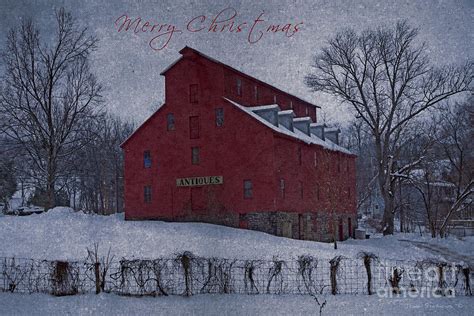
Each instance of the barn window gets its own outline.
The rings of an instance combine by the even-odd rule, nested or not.
[[[318,153],[314,152],[314,167],[317,167],[317,154]]]
[[[276,104],[277,104],[277,97],[275,94],[273,97],[273,103]]]
[[[144,202],[147,203],[151,203],[152,195],[151,190],[151,186],[145,186],[144,189]]]
[[[198,84],[191,84],[189,90],[190,102],[193,103],[198,103]]]
[[[237,87],[236,91],[238,96],[241,96],[242,94],[242,82],[240,78],[237,78],[236,81],[236,89]]]
[[[254,87],[254,95],[255,101],[258,101],[258,87],[256,84]]]
[[[169,113],[167,116],[167,130],[170,131],[175,130],[175,121],[173,113]]]
[[[198,147],[192,147],[192,164],[194,165],[198,165],[200,162],[200,148]]]
[[[293,109],[293,103],[294,102],[290,101],[290,108]]]
[[[150,168],[152,163],[151,157],[151,153],[148,149],[147,151],[144,151],[143,160],[144,158],[144,168]]]
[[[244,198],[247,199],[251,199],[253,196],[253,188],[252,181],[250,180],[244,180]]]
[[[189,118],[190,132],[190,137],[191,139],[195,139],[199,138],[199,116],[192,116]]]
[[[285,183],[284,179],[280,179],[280,187],[281,197],[284,198],[285,198]]]
[[[224,122],[224,109],[222,108],[216,108],[215,111],[215,116],[216,126],[220,127],[223,126]]]

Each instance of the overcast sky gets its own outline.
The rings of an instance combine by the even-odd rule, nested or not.
[[[72,0],[64,1],[34,1],[0,0],[0,46],[4,47],[6,34],[11,27],[18,26],[22,18],[31,17],[38,23],[45,34],[51,33],[54,22],[54,9],[63,6],[77,18],[80,24],[88,27],[100,40],[99,48],[92,56],[93,68],[106,89],[104,94],[110,111],[140,122],[151,114],[151,108],[162,103],[164,99],[164,79],[159,73],[180,56],[178,51],[187,45],[197,49],[244,72],[321,106],[331,120],[347,118],[347,112],[334,100],[310,92],[302,81],[311,63],[311,57],[323,47],[326,39],[342,28],[351,27],[361,29],[387,23],[392,24],[401,19],[407,19],[411,24],[420,28],[420,39],[427,42],[431,59],[437,64],[462,62],[474,57],[474,0],[456,1],[291,1],[253,1],[161,1],[157,0],[113,1]],[[174,34],[166,48],[156,51],[149,47],[150,40],[160,33],[155,32],[136,35],[130,32],[118,32],[114,21],[125,13],[132,18],[140,17],[153,23],[173,25],[184,32]],[[240,33],[230,32],[215,33],[203,31],[193,33],[186,31],[186,25],[192,18],[203,15],[207,18],[201,25],[197,19],[192,27],[209,27],[210,22],[216,14],[229,7],[234,8],[238,14],[234,19],[235,24],[248,23]],[[262,12],[264,21],[255,26],[254,34],[272,24],[300,24],[300,30],[290,37],[286,37],[284,33],[266,34],[254,45],[248,42],[249,27]]]

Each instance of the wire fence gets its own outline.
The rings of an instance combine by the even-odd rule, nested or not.
[[[472,273],[468,267],[452,263],[427,260],[417,262],[413,261],[381,260],[370,254],[362,254],[357,258],[346,258],[339,256],[329,260],[310,256],[302,256],[295,260],[239,260],[219,258],[203,258],[186,252],[173,258],[160,258],[152,260],[128,259],[114,260],[108,257],[90,256],[87,260],[74,262],[11,258],[0,258],[0,291],[18,293],[49,293],[53,295],[68,295],[107,292],[130,296],[191,295],[210,293],[219,294],[298,294],[307,295],[330,294],[361,294],[406,295],[412,293],[429,293],[441,295],[472,295],[470,283]]]

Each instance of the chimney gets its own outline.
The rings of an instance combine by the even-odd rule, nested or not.
[[[282,111],[278,112],[278,119],[279,125],[283,126],[289,130],[293,132],[294,131],[293,124],[293,119],[295,115],[293,110],[284,110],[286,111]]]
[[[293,126],[297,129],[301,131],[306,134],[306,135],[311,136],[310,132],[310,128],[311,118],[309,117],[298,117],[293,119]]]
[[[330,128],[325,130],[325,137],[334,143],[338,145],[339,145],[339,136],[340,130],[337,128]]]
[[[325,128],[327,127],[326,124],[322,123],[312,123],[310,124],[310,128],[311,134],[312,134],[323,140],[325,140]]]
[[[275,126],[278,126],[279,121],[278,118],[278,113],[280,110],[279,106],[277,104],[273,104],[271,105],[253,107],[248,108],[253,112],[261,117]]]

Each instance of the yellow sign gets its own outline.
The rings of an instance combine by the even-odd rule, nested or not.
[[[180,178],[176,179],[176,185],[179,187],[190,187],[197,186],[214,185],[218,185],[223,184],[223,176],[207,176],[205,177],[198,177],[184,178]]]

